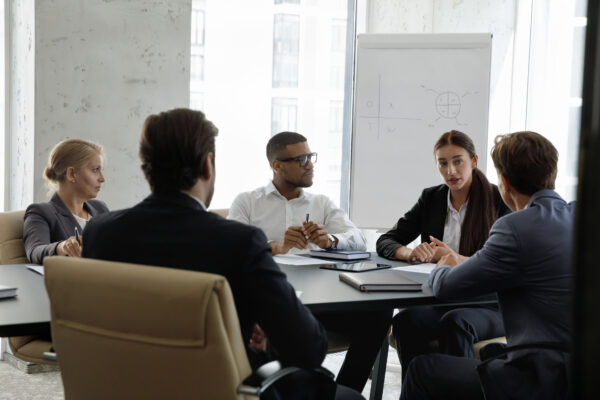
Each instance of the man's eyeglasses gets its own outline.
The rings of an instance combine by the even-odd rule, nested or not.
[[[298,162],[300,167],[304,167],[308,164],[309,160],[314,165],[317,161],[317,154],[318,153],[314,152],[312,153],[306,154],[290,158],[282,159],[278,159],[278,161],[283,162],[289,162],[294,161]]]

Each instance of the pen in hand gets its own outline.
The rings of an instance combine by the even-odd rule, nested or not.
[[[306,213],[306,223],[310,222],[309,221],[309,213]],[[308,239],[308,235],[305,234],[305,239]]]
[[[78,229],[76,226],[74,229],[76,239],[79,244],[80,246],[81,244],[81,242]]]

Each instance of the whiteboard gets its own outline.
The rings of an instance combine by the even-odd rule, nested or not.
[[[478,166],[484,173],[487,161],[488,113],[491,58],[491,34],[366,34],[358,36],[353,104],[352,144],[350,180],[350,219],[361,228],[391,228],[399,218],[415,204],[424,188],[442,183],[433,155],[434,142],[445,132],[454,129],[468,134],[474,141],[479,158]]]

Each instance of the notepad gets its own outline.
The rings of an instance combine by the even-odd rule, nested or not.
[[[362,251],[336,250],[338,249],[324,250],[317,249],[313,250],[310,250],[310,255],[315,257],[336,259],[347,260],[354,260],[365,259],[370,258],[370,253]]]
[[[17,289],[16,287],[12,287],[1,285],[0,286],[0,298],[6,298],[15,297],[16,295]]]
[[[373,273],[354,274],[350,273],[340,273],[338,278],[342,281],[359,290],[364,292],[385,291],[421,291],[422,287],[422,284],[405,277],[399,271],[393,270],[386,270]]]

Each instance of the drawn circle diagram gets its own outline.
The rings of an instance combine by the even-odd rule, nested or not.
[[[436,110],[439,115],[444,118],[452,119],[457,117],[460,112],[461,106],[460,98],[456,93],[452,92],[445,92],[438,95],[435,101],[436,105]]]

